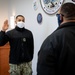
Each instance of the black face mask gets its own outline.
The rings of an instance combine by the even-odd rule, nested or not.
[[[58,22],[59,27],[62,22],[62,20],[60,18],[60,14],[56,14]]]

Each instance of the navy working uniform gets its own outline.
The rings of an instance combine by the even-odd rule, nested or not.
[[[20,28],[16,26],[15,29],[9,30],[11,31],[3,32],[5,31],[0,31],[0,46],[1,46],[5,45],[9,40],[10,47],[9,60],[10,66],[12,64],[16,65],[17,64],[18,65],[22,63],[24,63],[26,65],[25,63],[31,62],[33,58],[34,50],[34,45],[32,32],[27,29],[23,28]]]

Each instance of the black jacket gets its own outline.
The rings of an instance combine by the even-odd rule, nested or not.
[[[38,53],[37,71],[37,75],[66,75],[70,74],[71,75],[75,75],[75,22],[67,22],[69,23],[65,23],[63,24],[59,27],[50,35],[49,35],[43,43],[41,47],[39,52]]]
[[[22,28],[14,27],[16,28],[11,30],[7,32],[5,32],[1,31],[0,34],[0,46],[1,46],[5,45],[9,40],[10,48],[10,52],[9,59],[9,63],[15,64],[19,64],[24,62],[28,62],[32,60],[33,58],[34,48],[34,44],[32,32],[24,28]]]

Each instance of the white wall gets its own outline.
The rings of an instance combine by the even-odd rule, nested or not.
[[[3,23],[5,19],[8,19],[8,0],[0,0],[0,30],[1,30]]]
[[[42,9],[40,4],[40,0],[37,0],[38,5],[38,9],[35,11],[33,8],[33,3],[32,5],[33,1],[34,0],[9,0],[9,17],[13,15],[15,15],[15,16],[19,14],[21,14],[25,16],[26,20],[25,26],[26,28],[31,30],[33,34],[34,38],[34,55],[32,67],[33,69],[33,75],[36,75],[36,71],[37,59],[37,54],[39,50],[41,45],[45,38],[55,30],[58,26],[57,21],[57,19],[54,13],[54,15],[49,15],[45,13]],[[43,17],[43,19],[42,24],[38,24],[37,21],[37,14],[40,13],[41,13]],[[72,0],[65,0],[65,2],[70,1]]]

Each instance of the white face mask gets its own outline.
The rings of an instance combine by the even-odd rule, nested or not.
[[[25,27],[25,23],[23,22],[17,22],[17,26],[20,28],[21,28]]]

